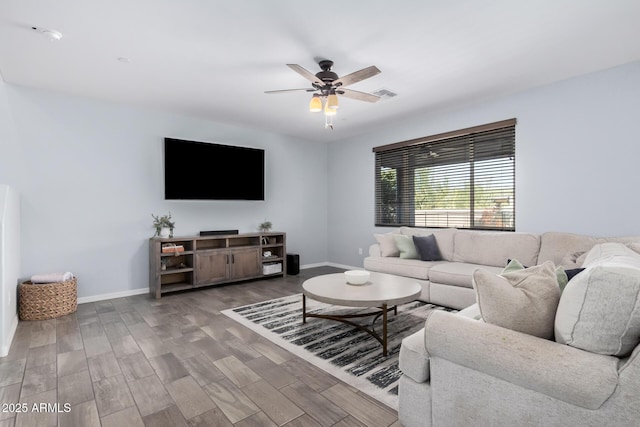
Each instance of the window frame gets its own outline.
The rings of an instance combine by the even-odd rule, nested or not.
[[[514,118],[501,121],[376,147],[372,149],[375,155],[374,177],[375,187],[374,201],[375,205],[374,220],[376,226],[392,227],[405,226],[420,228],[439,228],[443,226],[428,225],[428,219],[424,220],[425,225],[416,225],[416,206],[415,171],[421,169],[419,160],[412,160],[412,152],[415,157],[416,150],[426,150],[433,146],[446,147],[447,142],[457,148],[454,154],[461,158],[452,157],[447,160],[436,161],[430,166],[422,166],[422,168],[438,166],[438,162],[450,166],[469,164],[469,190],[468,227],[457,227],[467,229],[505,231],[515,231],[515,126],[518,121]],[[511,205],[509,221],[510,225],[504,223],[504,215],[501,226],[488,226],[475,223],[476,219],[475,212],[478,208],[475,198],[476,193],[474,172],[478,163],[484,160],[502,159],[509,159],[509,169],[512,173],[509,191],[513,198],[508,200]],[[389,183],[383,180],[383,161],[389,162],[390,157],[397,166],[388,169],[396,172],[395,188],[388,189]],[[394,190],[396,201],[394,208],[389,208],[394,204],[380,199],[393,195]],[[475,159],[476,146],[484,152]],[[495,177],[500,178],[509,177],[508,173],[504,174],[496,173]],[[387,186],[387,191],[383,191],[383,185]],[[496,200],[496,206],[500,206]]]

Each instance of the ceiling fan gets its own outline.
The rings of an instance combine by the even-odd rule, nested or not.
[[[309,107],[311,112],[319,112],[323,110],[322,104],[324,99],[325,127],[333,129],[331,118],[335,115],[339,105],[338,100],[338,95],[357,100],[374,103],[378,101],[381,97],[368,93],[344,88],[347,86],[361,81],[374,76],[382,72],[375,66],[371,66],[340,77],[336,73],[332,71],[333,61],[327,60],[322,60],[318,63],[322,71],[314,74],[298,64],[287,64],[287,66],[311,82],[311,88],[290,89],[266,91],[264,92],[269,94],[301,91],[314,92]]]

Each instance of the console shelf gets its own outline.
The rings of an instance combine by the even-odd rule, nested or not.
[[[149,289],[152,296],[158,299],[165,293],[203,287],[277,276],[286,276],[286,233],[269,232],[206,236],[193,236],[166,238],[153,237],[149,242]],[[164,246],[175,246],[169,249],[176,252],[163,252]],[[272,256],[265,257],[264,252],[270,252]]]

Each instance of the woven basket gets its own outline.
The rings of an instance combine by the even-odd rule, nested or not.
[[[62,282],[46,284],[34,284],[30,281],[23,282],[19,286],[19,315],[21,320],[42,320],[54,318],[66,315],[77,311],[77,278],[75,278]]]

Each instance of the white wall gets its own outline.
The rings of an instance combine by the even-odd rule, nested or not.
[[[18,323],[16,304],[17,286],[19,282],[20,271],[20,200],[17,191],[9,186],[0,184],[0,309],[0,357],[7,356],[11,342]]]
[[[367,134],[325,146],[221,123],[54,94],[5,84],[0,86],[0,183],[13,186],[22,194],[22,276],[27,277],[34,273],[71,270],[79,276],[79,296],[86,297],[133,290],[147,287],[147,238],[153,234],[150,214],[171,211],[177,224],[176,235],[194,234],[202,229],[238,229],[252,232],[265,218],[272,221],[276,230],[288,232],[289,252],[300,253],[302,265],[332,262],[337,264],[360,266],[375,233],[385,230],[374,227],[374,158],[371,147],[514,117],[518,119],[516,130],[516,226],[519,231],[541,232],[555,230],[606,236],[640,234],[640,226],[635,218],[640,202],[634,196],[638,186],[635,171],[640,153],[640,145],[633,139],[640,103],[640,62],[457,109],[387,122]],[[266,202],[167,202],[162,199],[162,141],[165,136],[255,147],[266,149],[267,177]]]
[[[299,253],[303,265],[325,262],[327,258],[327,219],[326,146],[230,125],[62,95],[6,84],[6,96],[19,144],[2,152],[2,164],[25,161],[16,176],[0,168],[0,183],[13,184],[22,194],[22,275],[27,277],[38,273],[71,271],[78,276],[79,297],[134,291],[148,286],[148,238],[153,235],[151,213],[162,214],[170,211],[176,223],[175,235],[197,234],[200,230],[223,229],[238,229],[242,232],[256,231],[259,223],[269,219],[274,225],[274,230],[287,232],[288,252]],[[162,145],[164,136],[265,149],[265,202],[230,201],[163,201]],[[229,183],[211,167],[212,179],[224,186]],[[188,176],[176,177],[188,185]]]
[[[405,120],[389,121],[367,134],[331,144],[329,152],[329,261],[361,267],[369,245],[374,242],[372,234],[387,229],[374,227],[374,158],[372,147],[516,117],[516,230],[540,233],[547,231],[562,231],[600,236],[640,235],[638,187],[638,165],[640,150],[637,134],[640,105],[640,61],[608,70],[579,77],[459,109],[444,112],[420,115]],[[385,108],[384,102],[399,102],[401,94],[395,99],[381,102],[378,108]],[[359,247],[364,248],[364,255],[358,255]]]
[[[13,120],[9,108],[4,81],[0,77],[0,233],[0,357],[4,356],[8,351],[17,323],[17,291],[18,279],[20,274],[19,201],[18,192],[4,184],[14,180],[19,172],[21,164],[19,156],[11,156],[7,153],[15,152],[18,146],[13,124]]]

